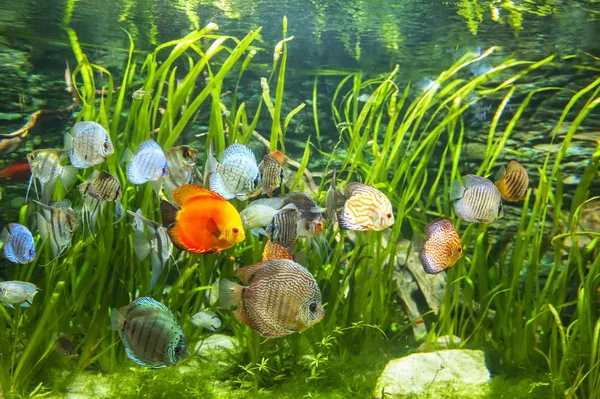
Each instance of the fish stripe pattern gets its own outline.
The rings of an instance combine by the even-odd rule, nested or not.
[[[350,183],[345,188],[345,192],[347,199],[342,210],[338,213],[338,217],[340,228],[345,229],[361,231],[368,230],[382,230],[392,225],[394,221],[392,210],[392,206],[388,198],[380,191],[372,187],[359,183]]]

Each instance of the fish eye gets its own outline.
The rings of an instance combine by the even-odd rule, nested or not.
[[[311,312],[315,312],[317,308],[317,304],[313,302],[309,305],[309,309]]]
[[[389,220],[390,217],[391,219],[393,215],[390,213],[389,213],[386,215]]]
[[[31,257],[34,253],[35,252],[31,249],[30,250],[29,248],[28,253]]]
[[[175,354],[179,356],[180,355],[181,355],[183,351],[181,347],[179,346],[175,347],[174,350]]]
[[[236,227],[235,226],[232,230],[233,234],[237,234],[239,233],[239,229]]]
[[[460,247],[458,247],[457,250],[458,253],[461,253],[462,252],[462,248]]]

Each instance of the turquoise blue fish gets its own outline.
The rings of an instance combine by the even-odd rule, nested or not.
[[[127,171],[128,180],[132,183],[137,185],[145,183],[149,181],[158,181],[170,175],[166,156],[161,147],[154,140],[148,140],[139,145],[138,151],[132,158]]]
[[[29,307],[32,303],[34,297],[39,289],[32,283],[17,281],[7,281],[3,282],[0,282],[0,302],[7,306],[14,309],[13,305],[18,305],[25,308]]]
[[[32,234],[25,226],[15,223],[8,224],[8,230],[5,229],[2,234],[2,239],[5,243],[3,249],[5,257],[10,261],[14,263],[25,264],[31,262],[36,256],[36,250],[34,240]]]
[[[112,309],[111,320],[112,330],[118,331],[126,350],[127,356],[136,363],[142,366],[158,368],[174,365],[188,357],[188,350],[185,336],[182,330],[171,311],[164,305],[150,297],[141,297],[120,309]]]

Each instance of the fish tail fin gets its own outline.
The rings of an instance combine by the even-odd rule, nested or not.
[[[123,329],[124,319],[121,313],[115,308],[113,308],[111,312],[111,329],[114,331],[121,331],[122,327]]]
[[[412,252],[422,252],[424,248],[425,238],[420,235],[416,232],[413,236],[412,243]]]
[[[0,241],[4,242],[3,243],[7,242],[8,238],[9,238],[10,234],[7,228],[4,228],[0,234]]]
[[[452,183],[452,185],[450,195],[450,200],[453,201],[463,198],[466,188],[462,182],[458,179]]]
[[[161,260],[158,255],[154,252],[153,252],[151,256],[151,270],[152,268],[151,279],[149,289],[151,291],[152,291],[162,273],[163,269],[163,264]]]
[[[64,142],[63,148],[64,152],[69,153],[70,153],[73,147],[73,144],[74,138],[70,133],[66,133],[65,132],[63,144]]]
[[[133,240],[133,245],[135,254],[138,261],[141,261],[147,257],[150,252],[151,247],[149,239],[140,231],[136,230],[132,240]]]
[[[60,175],[61,181],[65,190],[69,190],[74,182],[76,178],[78,173],[78,169],[72,166],[68,165],[62,168]]]
[[[498,181],[500,180],[506,175],[507,171],[505,167],[506,166],[501,166],[497,173],[495,175],[495,180]]]
[[[38,230],[43,241],[45,241],[48,237],[48,228],[46,219],[40,213],[36,213]]]
[[[162,199],[160,206],[162,218],[162,225],[165,227],[169,227],[175,224],[178,211],[178,209],[170,203]]]
[[[220,308],[227,309],[234,305],[238,303],[242,300],[242,294],[244,287],[238,284],[226,279],[222,278],[219,283],[219,296]]]
[[[209,146],[206,163],[205,164],[203,183],[204,183],[204,187],[208,188],[209,186],[210,178],[213,173],[215,173],[218,165],[218,162],[214,156],[214,146],[212,140],[209,144]]]

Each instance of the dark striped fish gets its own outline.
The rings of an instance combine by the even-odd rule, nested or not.
[[[160,146],[155,141],[149,140],[140,144],[137,152],[132,158],[127,171],[128,180],[132,183],[137,185],[145,183],[149,181],[153,182],[158,181],[168,176],[169,172],[167,160],[165,154]]]
[[[76,214],[70,206],[70,201],[65,200],[49,206],[39,202],[35,201],[41,208],[42,212],[37,214],[38,229],[43,240],[48,239],[54,256],[58,257],[69,245],[73,234],[79,226],[79,222]]]
[[[285,247],[274,243],[270,240],[268,240],[264,248],[262,255],[262,260],[265,261],[269,260],[286,259],[293,260],[292,253],[292,248]]]
[[[25,226],[15,223],[10,223],[8,226],[8,230],[4,228],[1,239],[4,243],[3,250],[5,257],[10,261],[14,263],[25,264],[31,262],[36,256],[36,252],[34,240],[32,234]]]
[[[259,236],[259,234],[265,234],[265,227],[269,225],[273,218],[284,205],[284,198],[264,198],[253,201],[244,209],[240,213],[241,220],[244,228],[250,230],[255,236]]]
[[[165,180],[165,189],[169,192],[182,185],[192,183],[195,179],[199,182],[203,179],[196,166],[197,152],[198,151],[187,145],[182,145],[180,146],[171,148],[165,151],[169,171],[169,175]]]
[[[513,160],[509,162],[507,167],[502,166],[496,175],[496,180],[495,184],[503,198],[506,200],[514,202],[518,202],[524,199],[529,185],[529,177],[524,167],[516,161]]]
[[[285,195],[284,197],[284,205],[293,204],[300,211],[300,219],[298,220],[297,227],[298,237],[311,238],[321,233],[323,229],[323,219],[322,214],[327,210],[318,206],[315,201],[305,194],[303,193],[293,192]]]
[[[152,291],[156,283],[164,268],[164,266],[171,256],[173,245],[168,235],[167,229],[161,225],[143,216],[141,210],[135,212],[127,211],[130,215],[134,216],[135,220],[134,224],[136,228],[133,239],[134,250],[138,261],[142,261],[150,254],[152,272],[149,290]],[[148,226],[151,232],[150,238],[144,234],[144,225]]]
[[[294,245],[298,236],[298,227],[297,225],[301,215],[296,206],[292,204],[288,204],[276,213],[266,230],[266,233],[273,243],[281,245],[285,247],[290,247]]]
[[[121,199],[122,195],[121,185],[119,181],[115,176],[108,172],[95,170],[92,175],[89,181],[78,186],[79,190],[84,197],[88,196],[100,201],[116,201]]]
[[[68,190],[74,182],[78,172],[77,169],[71,166],[64,166],[60,164],[66,155],[62,150],[52,149],[43,149],[31,152],[27,155],[27,159],[30,165],[31,172],[31,176],[26,196],[27,198],[32,182],[36,179],[39,183],[41,187],[43,201],[47,201],[51,198],[56,181],[60,177],[63,186]],[[37,188],[34,183],[34,187],[37,192]]]
[[[462,255],[461,240],[452,222],[448,219],[444,218],[440,218],[429,223],[425,228],[426,239],[423,243],[420,239],[415,243],[414,250],[419,253],[419,258],[424,269],[429,274],[437,274],[448,268],[452,267]]]
[[[111,320],[112,330],[118,331],[126,350],[127,356],[136,363],[142,366],[160,368],[175,364],[187,358],[188,350],[185,335],[171,311],[164,305],[149,297],[141,297],[120,309],[112,309]]]
[[[261,174],[263,192],[270,196],[276,188],[280,187],[283,182],[285,176],[283,166],[286,161],[286,157],[279,151],[275,151],[265,155],[258,167]]]
[[[501,194],[496,186],[489,180],[483,177],[472,175],[464,175],[461,181],[455,180],[452,187],[450,198],[454,203],[454,208],[457,216],[469,222],[476,223],[489,223],[503,216],[503,207]]]
[[[5,281],[0,283],[0,302],[10,308],[14,308],[13,305],[18,305],[25,308],[29,307],[32,303],[34,297],[39,289],[32,283],[17,281]]]
[[[344,191],[346,200],[341,211],[337,212],[337,218],[340,229],[345,230],[365,231],[370,230],[380,231],[394,224],[395,221],[390,200],[380,191],[370,186],[356,182],[345,186]]]
[[[89,121],[75,123],[72,130],[72,135],[67,133],[64,137],[64,144],[65,152],[69,154],[70,161],[73,166],[80,169],[84,169],[104,162],[106,158],[114,153],[114,149],[109,135],[105,128],[97,122]]]
[[[307,269],[291,260],[271,260],[254,265],[240,268],[235,271],[235,275],[247,286],[242,286],[225,279],[220,279],[220,304],[222,308],[228,308],[238,303],[243,302],[233,313],[237,320],[247,325],[262,336],[268,338],[274,338],[304,331],[321,320],[324,314],[320,290],[313,276]]]

